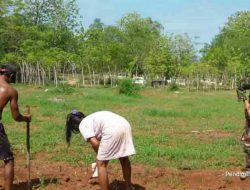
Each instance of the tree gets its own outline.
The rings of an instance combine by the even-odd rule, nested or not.
[[[150,78],[168,78],[173,74],[174,66],[173,68],[170,52],[170,42],[168,38],[164,36],[160,38],[159,38],[157,43],[155,43],[154,47],[151,49],[149,53],[145,59],[145,69],[147,72]]]
[[[196,53],[192,42],[188,35],[186,34],[182,35],[172,35],[170,39],[171,43],[170,48],[171,46],[171,52],[173,64],[173,69],[174,73],[172,74],[175,78],[176,77],[180,74],[180,69],[183,67],[189,66],[191,64],[197,61]]]
[[[135,13],[131,13],[121,19],[118,23],[118,27],[119,27],[124,36],[124,42],[126,49],[126,59],[124,60],[131,73],[131,74],[140,75],[144,73],[144,63],[145,59],[150,51],[150,50],[157,40],[161,36],[161,32],[163,28],[161,24],[155,21],[154,21],[150,18],[141,18],[140,14]]]
[[[250,40],[250,11],[241,11],[234,14],[228,18],[228,21],[217,36],[213,40],[210,46],[207,48],[206,53],[203,58],[203,60],[208,61],[218,68],[222,73],[229,67],[234,67],[233,70],[242,69],[248,74],[250,71],[249,67],[250,63],[250,47],[249,43],[245,43]],[[235,59],[237,61],[231,61]]]

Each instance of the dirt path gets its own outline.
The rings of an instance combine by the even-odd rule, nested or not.
[[[245,190],[249,189],[250,183],[250,178],[243,181],[238,177],[226,177],[226,172],[235,172],[240,170],[236,168],[234,171],[212,170],[183,170],[185,171],[163,168],[152,168],[141,165],[132,165],[133,175],[133,181],[135,190],[172,190],[176,189],[181,190],[219,190],[223,189],[230,190],[244,189]],[[39,162],[33,159],[31,168],[32,172],[31,176],[32,182],[32,189],[57,190],[98,190],[99,188],[98,184],[94,185],[89,185],[88,180],[91,175],[91,171],[90,167],[71,166],[70,164],[55,162]],[[17,161],[15,169],[15,190],[27,190],[27,170],[25,166],[25,158],[18,158],[24,162]],[[118,164],[111,163],[109,167],[109,174],[111,186],[111,190],[123,190],[122,175],[120,167]],[[2,174],[3,166],[0,169],[0,185],[3,185],[3,178]]]

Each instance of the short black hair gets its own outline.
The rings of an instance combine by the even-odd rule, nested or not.
[[[72,132],[75,133],[79,133],[79,125],[83,118],[84,120],[85,116],[82,112],[78,112],[77,110],[75,110],[71,111],[67,116],[66,121],[66,141],[68,145],[70,145],[71,135],[72,137]]]
[[[15,64],[3,64],[1,65],[0,66],[0,75],[4,75],[12,79],[10,80],[13,82],[15,82],[16,78],[16,76],[17,68]]]

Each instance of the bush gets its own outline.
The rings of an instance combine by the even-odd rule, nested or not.
[[[140,87],[135,84],[134,85],[131,79],[125,79],[121,81],[120,80],[119,87],[119,92],[120,94],[131,95],[137,95],[139,91]]]
[[[67,95],[71,94],[75,92],[75,88],[68,85],[59,85],[59,86],[52,89],[51,92],[51,93],[56,94],[62,94]]]
[[[179,86],[175,83],[171,83],[169,87],[170,92],[171,91],[175,91],[179,90]]]

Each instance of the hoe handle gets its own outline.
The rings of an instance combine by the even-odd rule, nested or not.
[[[27,157],[26,157],[28,172],[28,189],[30,190],[31,188],[30,172],[30,122],[26,122],[26,143]],[[26,114],[29,115],[30,115],[31,111],[30,110],[30,106],[27,105],[26,108]]]

